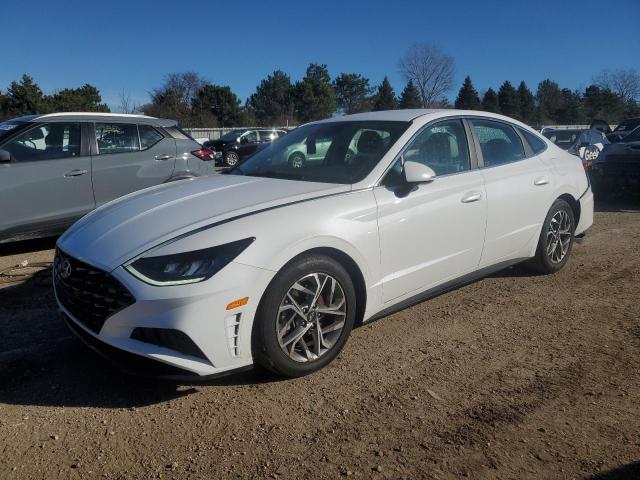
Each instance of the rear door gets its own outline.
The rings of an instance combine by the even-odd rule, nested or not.
[[[78,122],[51,122],[37,125],[10,139],[0,147],[10,152],[13,158],[12,162],[0,164],[0,203],[2,210],[0,217],[0,236],[5,238],[25,235],[60,231],[95,207],[91,181],[91,160],[86,142],[82,143],[82,130],[87,128]]]
[[[97,206],[119,197],[135,191],[162,183],[169,179],[173,173],[176,159],[176,145],[175,141],[150,125],[127,123],[94,123],[92,137],[92,175],[95,197]]]
[[[472,118],[471,120],[482,173],[485,183],[488,210],[485,245],[480,266],[486,266],[528,255],[533,244],[537,239],[540,226],[544,220],[553,194],[553,178],[551,170],[523,139],[517,128],[507,123],[491,119]]]

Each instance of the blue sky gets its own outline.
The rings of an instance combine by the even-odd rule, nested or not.
[[[547,76],[570,88],[584,88],[601,69],[640,68],[640,0],[592,1],[474,1],[470,0],[426,1],[351,1],[347,0],[207,2],[203,1],[126,0],[53,2],[42,0],[4,2],[0,8],[3,44],[0,89],[5,90],[11,81],[26,73],[34,77],[46,93],[91,82],[101,90],[104,100],[116,107],[120,90],[126,90],[139,104],[148,101],[148,91],[161,84],[165,73],[194,70],[215,84],[229,84],[243,101],[253,92],[260,80],[275,69],[282,69],[295,80],[303,77],[308,62],[326,63],[332,76],[345,72],[359,72],[378,84],[386,74],[398,94],[405,84],[397,68],[398,59],[414,41],[437,45],[456,59],[456,88],[449,94],[453,99],[465,75],[469,75],[480,92],[509,79],[514,84],[523,79],[533,88]]]

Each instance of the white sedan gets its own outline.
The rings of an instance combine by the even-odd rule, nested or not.
[[[71,328],[89,344],[126,367],[165,376],[212,376],[259,364],[283,376],[300,376],[324,367],[338,355],[354,326],[423,300],[442,291],[524,260],[543,274],[556,272],[567,263],[575,236],[584,232],[593,221],[593,197],[580,159],[564,151],[522,123],[500,115],[471,111],[441,110],[399,110],[338,117],[301,126],[226,174],[172,183],[136,192],[99,208],[76,223],[58,241],[54,272],[56,298]],[[322,142],[323,160],[299,164],[286,161],[290,145],[302,143],[311,155]]]

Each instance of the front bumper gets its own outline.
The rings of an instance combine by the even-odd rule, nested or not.
[[[135,298],[134,303],[108,317],[97,330],[89,328],[85,319],[74,316],[66,298],[67,306],[61,302],[56,288],[56,299],[72,330],[91,346],[128,370],[148,372],[156,376],[177,378],[190,376],[211,377],[251,366],[253,362],[251,352],[251,334],[254,315],[262,294],[275,273],[267,270],[232,262],[210,279],[196,284],[165,287],[156,287],[144,283],[134,277],[120,266],[109,274],[123,285]],[[200,355],[188,354],[154,343],[150,339],[141,340],[133,331],[141,329],[182,333],[195,344]],[[248,302],[242,306],[227,311],[228,303],[249,296]],[[140,363],[145,365],[143,369],[138,368]]]

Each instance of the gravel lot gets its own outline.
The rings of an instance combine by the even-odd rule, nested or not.
[[[201,385],[176,384],[125,376],[73,338],[57,315],[47,271],[20,283],[0,287],[0,479],[27,478],[283,478],[480,478],[590,478],[605,479],[640,478],[640,303],[640,208],[637,203],[598,205],[594,226],[585,240],[575,246],[568,266],[556,276],[534,276],[518,266],[355,330],[342,355],[324,371],[302,379],[285,381],[252,372]],[[26,259],[32,262],[51,261],[53,240],[7,245],[0,250],[0,270]]]

